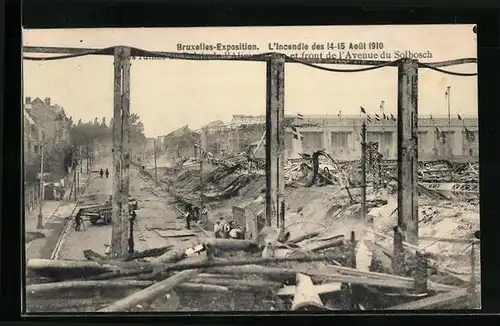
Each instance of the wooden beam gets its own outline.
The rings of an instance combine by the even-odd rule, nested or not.
[[[284,119],[284,73],[285,57],[282,55],[273,55],[267,62],[266,126],[266,224],[267,226],[271,226],[273,222],[278,223],[280,210],[284,192],[284,153],[283,148],[279,145],[283,141],[284,146],[284,125],[282,120]]]
[[[215,55],[171,52],[157,51],[149,51],[131,47],[131,55],[138,57],[153,57],[157,58],[166,56],[172,59],[203,60],[218,60],[241,61],[266,61],[268,56],[247,56]],[[65,54],[114,55],[114,48],[112,47],[102,49],[94,48],[51,47],[31,46],[23,46],[23,52],[30,53],[59,54]],[[325,58],[300,58],[301,62],[312,64],[329,64],[350,65],[373,66],[383,65],[394,66],[399,65],[395,61],[369,60],[354,60]],[[464,59],[449,60],[447,61],[426,63],[427,66],[436,67],[442,67],[466,64],[477,63],[477,58],[462,58]],[[285,62],[296,63],[296,59],[287,57]]]
[[[111,256],[116,257],[122,253],[121,242],[122,227],[121,218],[121,198],[120,194],[121,176],[120,172],[121,147],[122,113],[121,115],[122,103],[122,62],[121,64],[123,48],[119,47],[116,47],[114,57],[114,97],[113,132],[113,185],[112,208],[112,221]]]
[[[133,308],[142,303],[151,301],[160,296],[169,292],[177,286],[200,273],[198,270],[186,270],[173,275],[173,276],[144,289],[129,296],[121,299],[115,302],[106,308],[99,310],[99,312],[119,312],[128,311]]]
[[[296,283],[295,292],[291,310],[296,311],[324,310],[324,306],[312,281],[310,277],[299,272],[296,276]]]
[[[398,225],[405,233],[405,241],[414,245],[418,245],[418,194],[417,190],[418,172],[418,60],[403,59],[399,62],[398,69],[398,116],[397,114],[398,135]]]
[[[122,94],[121,98],[122,102],[122,147],[121,151],[122,159],[122,175],[121,198],[121,223],[122,227],[121,242],[121,257],[126,257],[129,250],[129,231],[130,225],[129,202],[130,180],[129,171],[131,158],[130,153],[130,65],[130,48],[124,46],[123,50],[122,63]]]

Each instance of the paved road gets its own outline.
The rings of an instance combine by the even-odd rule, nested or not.
[[[179,213],[169,205],[170,198],[158,188],[154,188],[153,182],[142,177],[137,168],[130,166],[130,194],[138,200],[137,221],[134,231],[135,250],[139,251],[169,245],[173,245],[179,242],[179,238],[163,238],[152,228],[160,228],[185,230],[185,223],[183,219],[177,219]],[[105,251],[105,246],[111,242],[111,225],[93,225],[87,221],[83,230],[78,232],[74,230],[74,226],[68,230],[57,258],[64,259],[81,260],[85,259],[82,253],[85,249],[90,249],[102,255]],[[91,180],[85,192],[84,197],[94,194],[102,195],[103,201],[112,194],[113,178],[111,174],[109,179],[97,177]],[[107,167],[111,168],[111,157],[94,165],[94,171]]]
[[[90,249],[100,254],[104,254],[105,248],[105,244],[109,244],[111,235],[111,225],[92,225],[89,221],[85,221],[84,226],[81,231],[75,231],[72,221],[65,235],[57,258],[60,259],[77,259],[75,260],[85,259],[82,253],[83,250]],[[103,202],[107,200],[112,193],[113,183],[112,174],[107,179],[106,177],[100,178],[98,173],[94,172],[82,197],[83,200],[90,195],[97,195],[97,200]],[[112,173],[111,164],[113,159],[109,158],[104,158],[96,162],[93,167],[93,171],[98,171],[102,168],[103,170],[107,168]]]

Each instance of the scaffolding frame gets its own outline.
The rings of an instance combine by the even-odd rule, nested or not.
[[[392,61],[326,59],[319,58],[299,59],[293,58],[281,53],[267,53],[244,56],[217,55],[150,51],[128,46],[115,46],[102,49],[59,47],[23,46],[24,53],[55,54],[63,54],[55,57],[34,57],[24,56],[24,60],[41,61],[48,61],[75,58],[90,55],[114,56],[115,71],[113,149],[113,164],[114,170],[112,251],[117,255],[123,256],[127,254],[126,246],[128,233],[128,210],[130,151],[129,126],[130,106],[130,74],[131,58],[140,57],[165,58],[177,60],[236,61],[255,61],[266,62],[266,225],[270,226],[274,223],[284,229],[284,193],[285,187],[284,180],[285,148],[284,79],[286,63],[295,63],[326,71],[343,73],[352,72],[363,72],[386,67],[398,67],[398,110],[397,114],[398,142],[398,226],[405,234],[405,241],[414,245],[418,245],[418,196],[416,188],[418,173],[418,74],[419,68],[425,68],[448,74],[459,76],[476,76],[478,73],[458,73],[440,69],[445,67],[477,62],[476,57],[429,63],[421,63],[417,60],[404,58]],[[338,69],[323,67],[318,64],[365,66],[357,69]]]

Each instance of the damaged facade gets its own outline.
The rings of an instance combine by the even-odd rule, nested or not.
[[[297,153],[303,152],[310,153],[316,150],[323,149],[339,160],[351,160],[360,158],[361,148],[359,136],[361,125],[364,118],[357,116],[328,117],[315,115],[304,115],[299,118],[292,116],[287,116],[288,122],[299,130],[301,141],[297,143],[297,135],[290,127],[286,127],[285,146],[285,158],[292,158],[297,157]],[[428,117],[420,116],[418,121],[419,133],[418,143],[419,147],[419,158],[423,160],[458,158],[473,159],[478,157],[478,119],[474,117],[452,118],[448,127],[448,117]],[[238,153],[247,150],[248,146],[256,148],[265,129],[265,116],[252,116],[234,115],[232,121],[228,124],[211,124],[202,128],[203,137],[205,144],[204,148],[215,153]],[[374,117],[371,122],[367,124],[367,142],[378,142],[380,151],[385,159],[397,159],[397,124],[395,119],[382,119],[378,122]],[[258,157],[264,157],[265,150],[259,150]]]

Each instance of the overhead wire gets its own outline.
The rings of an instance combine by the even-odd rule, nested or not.
[[[286,61],[304,65],[316,69],[331,72],[347,73],[350,72],[363,72],[370,71],[390,66],[394,66],[403,59],[388,62],[384,62],[379,65],[361,68],[349,69],[330,68],[311,63],[279,53],[271,52],[241,56],[222,56],[187,53],[163,53],[141,49],[140,48],[130,47],[135,52],[140,54],[140,56],[152,56],[170,59],[197,60],[253,60],[265,60],[267,56],[276,55],[283,55]],[[91,55],[101,55],[106,54],[117,47],[109,47],[105,48],[73,54],[44,57],[23,56],[23,60],[38,61],[50,61],[76,58]],[[418,62],[419,67],[433,70],[445,74],[457,76],[462,76],[466,77],[477,76],[477,73],[466,73],[454,72],[435,67],[441,62],[436,62],[429,64]],[[466,59],[458,59],[456,64],[452,63],[448,65],[456,65],[466,63],[474,63],[473,57]],[[350,64],[347,60],[344,64]]]

